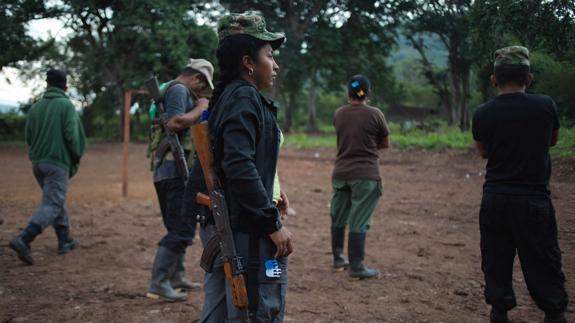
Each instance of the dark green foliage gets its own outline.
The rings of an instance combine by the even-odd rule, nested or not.
[[[319,111],[316,92],[321,91],[340,91],[350,77],[356,74],[366,74],[374,85],[374,101],[379,103],[388,98],[396,98],[399,89],[395,84],[392,71],[387,62],[387,57],[395,45],[395,31],[400,21],[397,19],[405,8],[405,1],[341,0],[296,1],[282,0],[276,2],[245,0],[243,1],[221,1],[230,11],[237,12],[248,10],[258,10],[263,13],[270,29],[285,32],[288,40],[281,50],[277,59],[280,66],[280,78],[278,87],[274,93],[281,94],[275,98],[285,107],[284,130],[289,131],[296,118],[303,117],[309,121],[308,131],[318,131],[313,116],[323,114]],[[297,107],[308,106],[307,116],[296,116],[296,113],[306,113]],[[309,96],[303,101],[301,97],[304,89]]]
[[[557,104],[560,115],[564,116],[571,119],[575,119],[575,92],[572,85],[575,84],[575,50],[572,50],[564,55],[565,61],[560,61],[554,60],[550,55],[536,52],[531,54],[532,70],[534,74],[534,80],[530,90],[539,93],[543,93],[551,96]]]
[[[67,26],[73,30],[72,35],[60,49],[49,58],[70,70],[73,77],[71,84],[77,89],[79,98],[87,103],[82,113],[88,135],[120,133],[119,118],[115,118],[117,113],[122,114],[123,94],[126,90],[143,88],[144,81],[153,73],[159,75],[160,80],[168,80],[174,78],[188,62],[189,58],[205,58],[214,61],[213,51],[217,42],[216,36],[213,30],[206,26],[198,26],[188,12],[192,8],[190,3],[186,2],[139,0],[140,1],[68,0],[57,4],[64,17],[70,17]],[[149,104],[140,99],[140,108],[147,109]],[[109,122],[117,123],[111,128]]]
[[[474,26],[471,33],[477,58],[475,62],[478,71],[477,75],[479,84],[479,88],[485,100],[495,95],[489,81],[489,77],[493,71],[493,53],[496,49],[507,46],[520,44],[529,48],[532,53],[531,58],[531,66],[536,78],[530,91],[551,95],[558,105],[560,113],[564,116],[572,118],[575,116],[575,101],[571,85],[575,77],[573,66],[575,55],[573,49],[575,45],[575,2],[571,0],[538,1],[534,0],[518,1],[490,0],[488,1],[476,1],[470,13]]]
[[[20,114],[15,111],[11,111],[6,113],[0,113],[0,141],[13,140],[18,140],[24,141],[25,125],[26,121],[26,117]]]
[[[0,54],[0,71],[5,67],[22,60],[33,60],[39,58],[47,49],[53,45],[53,41],[49,40],[45,42],[35,40],[27,34],[27,23],[35,19],[54,17],[58,12],[55,10],[46,8],[44,1],[40,0],[4,0],[0,2],[0,23],[2,30],[0,33],[0,44],[2,44],[2,50]]]
[[[529,91],[548,94],[554,98],[563,117],[575,118],[575,99],[572,88],[575,80],[575,4],[572,0],[526,1],[489,0],[485,1],[461,0],[452,2],[409,0],[306,0],[302,1],[224,0],[216,2],[154,0],[66,0],[49,2],[33,0],[8,0],[0,2],[0,17],[3,29],[0,39],[6,46],[0,54],[0,66],[18,66],[26,77],[42,75],[49,66],[70,70],[71,95],[80,105],[87,135],[119,140],[121,132],[123,94],[125,90],[141,88],[144,80],[152,73],[158,74],[161,82],[175,77],[190,57],[210,59],[217,68],[214,56],[217,40],[214,30],[215,22],[224,12],[223,7],[230,11],[260,10],[265,17],[270,30],[286,32],[288,40],[276,56],[280,69],[280,76],[270,94],[280,106],[280,120],[286,130],[322,132],[330,129],[334,110],[347,101],[345,84],[353,74],[364,74],[371,80],[373,93],[370,103],[385,110],[392,104],[435,108],[447,119],[465,129],[477,104],[493,97],[494,93],[488,79],[493,70],[492,54],[495,49],[521,43],[532,50],[532,64],[535,80]],[[57,17],[72,31],[64,40],[39,42],[26,35],[26,22],[44,17]],[[131,117],[132,138],[146,139],[148,124],[149,96],[136,94],[133,101],[138,104]],[[209,25],[198,25],[198,19],[207,21]],[[6,127],[18,127],[17,123],[5,123]],[[22,106],[23,113],[30,106],[31,102]],[[39,95],[43,89],[37,88],[34,94]]]

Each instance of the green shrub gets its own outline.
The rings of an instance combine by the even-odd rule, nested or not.
[[[15,111],[11,111],[4,113],[0,113],[0,140],[5,141],[10,141],[25,140],[25,130],[26,116],[19,114]]]
[[[560,130],[559,139],[557,145],[553,147],[551,147],[550,152],[553,157],[575,157],[575,126],[566,126],[563,122]]]

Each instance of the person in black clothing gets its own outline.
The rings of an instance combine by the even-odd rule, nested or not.
[[[486,174],[479,216],[481,240],[482,269],[484,274],[486,302],[491,305],[491,322],[509,322],[507,312],[517,305],[512,286],[513,261],[517,252],[528,289],[537,306],[545,312],[545,323],[566,322],[564,315],[569,300],[564,287],[565,278],[561,268],[561,254],[558,243],[555,213],[550,196],[549,182],[551,171],[549,148],[557,143],[559,132],[559,121],[555,104],[549,96],[524,93],[534,77],[530,72],[528,49],[520,46],[501,48],[495,52],[494,73],[490,79],[497,92],[497,97],[479,107],[474,114],[472,130],[476,146],[482,157],[487,159]]]
[[[259,91],[272,87],[279,68],[273,58],[273,51],[281,46],[285,40],[284,34],[267,31],[263,17],[250,13],[225,15],[218,23],[219,45],[216,54],[220,70],[220,77],[215,87],[208,110],[210,114],[208,122],[214,154],[214,167],[225,192],[237,252],[244,264],[251,322],[283,322],[288,273],[287,256],[293,251],[291,234],[282,224],[280,211],[273,201],[274,181],[279,153],[280,133],[276,118],[278,108]],[[204,282],[205,299],[200,322],[240,322],[240,313],[232,306],[230,289],[225,278],[221,261],[216,261],[212,272],[206,274]],[[208,219],[200,232],[204,245],[214,230],[212,221]],[[198,181],[201,176],[195,161],[191,176],[191,181]],[[276,266],[272,271],[265,270],[270,263]],[[187,204],[193,204],[192,199],[186,198]],[[199,184],[196,189],[201,191]]]
[[[167,152],[165,156],[160,156],[160,163],[154,163],[154,185],[158,199],[163,222],[167,232],[159,242],[152,268],[150,281],[146,297],[153,299],[161,299],[169,301],[186,301],[188,296],[184,291],[200,289],[200,285],[191,281],[186,277],[184,264],[187,246],[191,244],[195,234],[195,218],[189,217],[182,213],[186,185],[184,180],[178,173],[176,163],[171,152]],[[207,108],[208,100],[199,94],[212,89],[213,65],[205,59],[190,59],[189,64],[185,67],[177,78],[167,83],[162,91],[162,98],[165,108],[168,128],[177,133],[184,148],[187,157],[194,149],[188,134],[189,127],[198,120],[202,112]],[[165,138],[166,133],[153,124],[154,133],[153,137]],[[152,140],[149,148],[155,155],[159,140]]]

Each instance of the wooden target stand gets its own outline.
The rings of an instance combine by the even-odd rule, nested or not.
[[[122,195],[125,199],[128,195],[128,155],[129,151],[130,131],[130,109],[132,105],[132,101],[133,95],[138,94],[148,94],[148,91],[142,90],[133,89],[124,92],[123,121],[123,147],[122,182]]]

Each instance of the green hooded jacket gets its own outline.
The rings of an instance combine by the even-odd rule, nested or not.
[[[69,171],[69,176],[72,177],[76,172],[81,158],[84,152],[86,140],[83,127],[80,118],[73,105],[64,91],[55,87],[48,87],[42,98],[34,104],[28,113],[26,125],[26,141],[29,147],[29,159],[35,164],[42,162],[49,163],[64,168]]]

